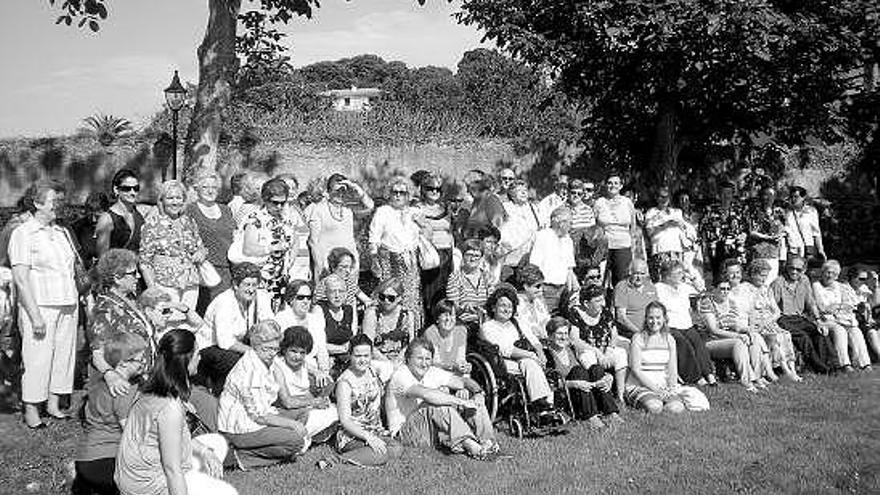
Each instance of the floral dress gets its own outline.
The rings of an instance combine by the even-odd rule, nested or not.
[[[134,299],[122,297],[110,291],[97,294],[91,315],[88,319],[88,340],[92,350],[102,349],[104,344],[112,335],[120,333],[129,333],[137,335],[143,339],[150,351],[146,355],[146,370],[152,369],[155,346],[152,327],[146,316],[138,307]]]
[[[783,209],[778,207],[773,207],[769,210],[759,203],[755,203],[749,209],[747,215],[747,227],[749,232],[757,232],[761,234],[772,236],[776,236],[784,231],[784,225],[785,213]],[[756,240],[748,238],[748,254],[751,259],[769,259],[776,260],[779,256],[780,247],[779,242],[764,240]]]
[[[352,371],[347,370],[340,375],[338,381],[347,383],[351,389],[351,419],[366,431],[387,436],[388,432],[383,426],[381,416],[381,407],[384,384],[376,372],[371,368],[360,377],[356,376]],[[336,447],[339,451],[343,451],[350,441],[358,439],[342,428],[337,431],[336,440]]]
[[[290,246],[295,246],[296,228],[291,222],[284,218],[275,218],[264,208],[250,214],[244,221],[242,229],[246,230],[250,225],[256,229],[260,244],[267,247],[276,242],[286,243]],[[283,300],[284,292],[288,279],[288,272],[294,265],[296,249],[289,249],[285,251],[269,253],[261,268],[261,275],[266,284],[266,289],[272,296],[273,311],[277,311]]]
[[[744,264],[747,262],[745,244],[747,232],[747,222],[745,213],[740,204],[734,202],[726,211],[721,208],[720,203],[708,207],[701,221],[699,230],[702,234],[703,240],[708,249],[708,253],[713,269],[717,270],[724,259],[735,258]]]
[[[572,324],[579,329],[579,335],[582,340],[589,345],[598,349],[604,354],[612,344],[612,330],[616,324],[612,313],[606,307],[601,313],[596,321],[589,321],[590,317],[582,306],[574,306],[571,311],[570,317]]]
[[[781,328],[777,323],[780,311],[775,300],[768,287],[754,287],[753,292],[753,305],[749,314],[749,324],[750,330],[759,332],[764,338],[770,350],[773,367],[779,367],[784,361],[795,361],[795,352],[790,332]]]
[[[141,236],[140,253],[141,261],[151,267],[154,273],[155,282],[164,287],[179,289],[185,289],[199,285],[200,279],[197,266],[193,261],[193,256],[204,247],[196,223],[191,217],[184,215],[174,219],[162,214],[150,215],[144,224]]]

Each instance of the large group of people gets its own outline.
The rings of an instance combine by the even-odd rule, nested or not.
[[[217,202],[222,180],[212,172],[195,177],[189,187],[175,179],[161,184],[155,207],[138,203],[142,182],[133,170],[118,171],[109,194],[92,193],[83,219],[67,218],[64,185],[41,179],[21,199],[22,211],[0,231],[0,259],[13,280],[3,292],[17,302],[15,328],[20,337],[22,418],[29,429],[46,428],[45,417],[65,419],[64,399],[73,389],[78,346],[86,348],[87,396],[81,414],[85,430],[75,465],[74,494],[235,493],[220,477],[224,468],[251,469],[293,460],[316,444],[328,443],[345,463],[373,467],[392,462],[406,448],[438,448],[484,461],[501,455],[483,384],[474,380],[467,355],[475,341],[494,352],[506,373],[521,377],[529,407],[540,419],[560,410],[598,430],[620,422],[623,406],[654,413],[708,410],[705,388],[733,380],[750,393],[767,393],[780,378],[797,384],[805,373],[868,371],[880,352],[880,286],[876,272],[856,265],[840,281],[841,265],[825,254],[818,216],[802,188],[792,187],[787,202],[779,201],[774,183],[739,189],[733,181],[720,183],[717,202],[695,209],[688,192],[658,187],[649,206],[634,201],[620,173],[606,176],[603,195],[594,181],[555,176],[553,192],[538,201],[527,182],[507,167],[494,177],[476,172],[460,194],[447,179],[430,172],[391,178],[375,200],[362,186],[340,174],[331,174],[320,197],[301,191],[295,176],[264,177],[247,171],[231,177],[231,201]]]

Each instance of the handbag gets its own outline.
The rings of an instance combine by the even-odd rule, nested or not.
[[[243,250],[244,233],[242,229],[238,229],[234,232],[232,242],[227,251],[227,257],[231,264],[239,264],[247,262],[252,263],[258,266],[262,266],[266,261],[267,257],[253,257],[244,255]]]
[[[440,257],[438,251],[427,237],[423,234],[419,234],[418,241],[418,259],[421,270],[431,270],[440,267]]]
[[[221,283],[221,278],[216,269],[210,261],[204,260],[203,262],[197,265],[197,267],[200,279],[200,285],[210,288],[215,287]]]
[[[67,241],[74,255],[74,279],[77,291],[81,295],[85,295],[91,290],[92,284],[92,280],[90,272],[86,268],[76,244],[73,240],[71,235],[67,228],[61,227]]]

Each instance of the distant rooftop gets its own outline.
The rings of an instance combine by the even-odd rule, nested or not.
[[[383,91],[377,88],[360,88],[353,86],[349,89],[330,90],[319,93],[320,96],[325,96],[335,98],[368,97],[377,97],[382,95]]]

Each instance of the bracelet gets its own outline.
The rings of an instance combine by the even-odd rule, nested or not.
[[[102,377],[106,378],[106,375],[111,372],[115,372],[115,368],[109,368],[102,373]]]

